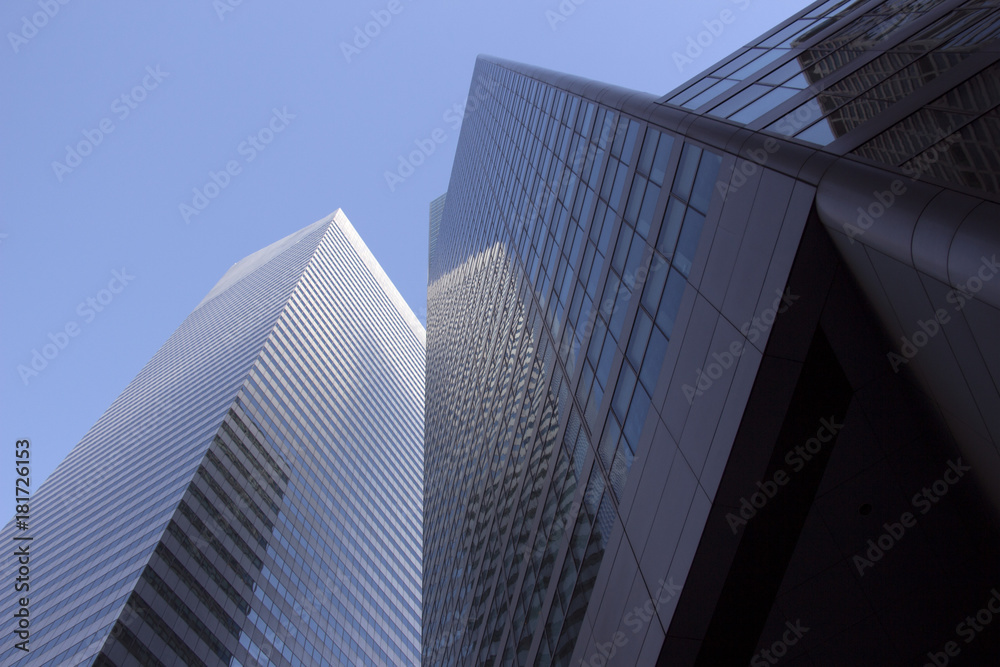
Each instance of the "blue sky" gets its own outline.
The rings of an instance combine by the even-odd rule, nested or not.
[[[419,318],[425,322],[428,203],[446,188],[459,132],[455,120],[466,98],[476,55],[489,54],[662,95],[810,3],[803,0],[704,0],[697,3],[593,0],[472,2],[385,0],[346,3],[197,0],[179,3],[85,2],[79,0],[11,0],[0,9],[3,104],[0,188],[0,388],[0,445],[13,454],[15,438],[32,440],[32,487],[35,491],[233,262],[341,207]],[[402,158],[436,135],[435,150],[403,181],[386,182]],[[13,488],[14,458],[0,468],[4,488]],[[31,375],[32,359],[48,345],[44,368]],[[685,50],[703,31],[701,52]],[[1,514],[13,515],[13,495]],[[717,21],[725,10],[730,23]]]

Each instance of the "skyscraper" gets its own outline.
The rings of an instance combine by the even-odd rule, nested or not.
[[[431,269],[428,303],[423,652],[425,664],[852,665],[993,663],[1000,654],[1000,391],[1000,305],[998,203],[1000,4],[977,1],[830,0],[813,4],[680,88],[660,98],[508,61],[480,57],[471,88],[489,92],[463,124]]]
[[[33,498],[30,653],[4,646],[0,658],[3,665],[267,665],[418,664],[420,639],[424,331],[341,210],[241,260],[229,270],[68,456]],[[15,526],[7,525],[1,536],[10,545]]]
[[[430,204],[429,209],[429,237],[428,260],[428,267],[432,264],[436,249],[438,233],[446,199],[446,193],[434,199]]]

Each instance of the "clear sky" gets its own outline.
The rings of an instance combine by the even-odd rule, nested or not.
[[[457,125],[477,54],[488,54],[662,95],[810,3],[805,0],[625,0],[507,0],[500,2],[369,0],[362,2],[199,0],[170,3],[64,0],[9,0],[0,9],[2,79],[0,205],[0,410],[1,483],[13,490],[15,438],[30,438],[33,449],[31,486],[35,491],[234,261],[342,207],[417,316],[425,322],[428,204],[446,189],[459,132]],[[440,143],[409,176],[390,187],[385,174],[436,132]],[[3,522],[15,513],[13,491],[0,504]]]

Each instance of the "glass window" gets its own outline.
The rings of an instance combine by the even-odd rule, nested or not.
[[[576,290],[568,312],[568,319],[571,324],[577,322],[585,295],[585,293],[578,283],[578,286]],[[570,332],[567,329],[566,336],[568,337]]]
[[[787,46],[792,42],[799,33],[805,32],[814,24],[814,20],[800,19],[787,26],[772,36],[761,42],[757,45],[764,47]]]
[[[598,147],[602,150],[607,150],[609,141],[612,139],[613,131],[615,120],[615,113],[609,110],[604,113],[603,121],[601,121],[601,129],[598,138]]]
[[[701,149],[691,144],[685,144],[674,180],[673,188],[672,192],[682,199],[686,201],[689,197],[696,173],[699,160],[701,153]]]
[[[646,132],[637,166],[637,170],[644,175],[649,175],[656,149],[657,141],[661,133],[651,128]]]
[[[617,453],[609,475],[612,490],[617,498],[620,499],[623,493],[628,474],[634,458],[633,453],[627,444],[623,440],[623,444],[619,448]]]
[[[805,141],[820,145],[827,145],[836,139],[829,122],[825,118],[810,127],[796,135],[796,138]]]
[[[624,275],[624,268],[629,252],[633,231],[628,226],[623,224],[620,229],[614,255],[612,261],[612,266],[619,275]]]
[[[601,382],[602,387],[607,381],[616,349],[616,345],[615,340],[610,336],[606,336],[600,360],[594,376]]]
[[[600,383],[595,380],[592,386],[590,394],[585,411],[585,418],[592,429],[596,429],[599,425],[597,422],[599,415],[601,403],[603,399],[603,389],[600,385]],[[581,438],[585,433],[581,432]]]
[[[599,361],[600,354],[604,340],[603,341],[606,330],[603,321],[600,317],[596,320],[595,326],[595,330],[591,338],[587,354],[587,358],[592,366],[596,367]],[[610,299],[610,294],[608,298]]]
[[[774,89],[769,93],[730,116],[731,120],[742,123],[749,123],[775,108],[785,101],[789,99],[800,91],[790,88],[779,87]]]
[[[626,181],[629,166],[625,163],[618,164],[613,187],[608,200],[609,206],[616,210],[620,210],[621,200]]]
[[[637,282],[638,271],[641,265],[644,254],[647,247],[640,238],[634,238],[631,245],[627,261],[626,262],[623,275],[623,282],[630,288],[634,288]],[[623,226],[624,230],[630,228]]]
[[[625,211],[624,217],[628,222],[634,226],[636,224],[645,188],[646,179],[641,176],[635,176]]]
[[[596,148],[593,144],[588,144],[588,151],[584,170],[587,186],[593,190],[597,190],[597,182],[601,173],[600,167],[603,161],[604,155],[604,151]]]
[[[707,213],[710,201],[717,182],[721,161],[721,156],[705,151],[702,157],[690,198],[690,205],[702,212]]]
[[[593,369],[589,363],[584,363],[581,373],[581,378],[577,387],[577,397],[580,401],[581,405],[585,401],[589,393],[594,376]]]
[[[620,438],[620,427],[617,420],[613,414],[608,416],[604,431],[598,449],[598,455],[601,462],[605,469],[609,469]],[[615,401],[617,404],[618,398],[618,392],[616,389]],[[619,384],[618,390],[622,390],[622,385]],[[629,389],[629,397],[631,394],[631,389]],[[621,414],[628,414],[625,411]]]
[[[637,368],[641,367],[643,356],[653,327],[651,318],[642,311],[639,311],[629,339],[627,351],[626,355],[629,361]],[[624,410],[618,413],[624,415]]]
[[[673,327],[675,323],[681,300],[686,284],[684,277],[677,270],[671,269],[656,315],[656,323],[668,338],[671,336]]]
[[[608,202],[609,200],[614,183],[614,179],[616,172],[616,165],[618,165],[618,161],[613,158],[609,160],[600,193],[601,198]],[[596,173],[598,170],[594,169]]]
[[[933,109],[945,111],[984,114],[994,107],[1000,97],[1000,66],[995,64],[974,77],[969,79],[930,103],[928,107]]]
[[[975,49],[984,44],[996,41],[1000,33],[1000,12],[989,15],[982,14],[971,22],[972,26],[957,36],[942,43],[939,48],[951,50],[962,48]]]
[[[636,230],[643,238],[647,238],[648,236],[656,206],[659,197],[660,189],[655,183],[648,183],[636,224]]]
[[[682,105],[683,107],[691,109],[697,109],[735,85],[737,82],[731,79],[725,79],[720,81],[711,87]]]
[[[749,63],[764,52],[764,49],[751,49],[738,56],[726,64],[720,67],[712,73],[715,77],[723,78],[734,72]]]
[[[754,84],[737,93],[722,103],[710,110],[710,114],[724,118],[741,108],[772,90],[769,86],[758,84]]]
[[[581,511],[578,515],[576,525],[570,543],[570,548],[569,552],[572,556],[572,558],[577,568],[581,564],[585,553],[590,534],[591,526],[590,519],[587,512]],[[595,470],[592,475],[599,474],[599,471]]]
[[[638,122],[633,121],[629,121],[628,131],[625,139],[625,143],[622,154],[623,159],[627,161],[631,161],[638,135],[638,132],[640,127]]]
[[[591,102],[587,102],[587,108],[582,127],[577,128],[581,133],[586,134],[592,124],[596,110],[596,105]]]
[[[677,253],[674,257],[674,265],[686,278],[691,272],[691,267],[694,262],[694,255],[698,248],[698,242],[701,238],[701,230],[705,223],[705,216],[692,208],[688,208],[687,212],[684,216],[684,224],[681,228],[681,235],[677,243]]]
[[[672,136],[664,134],[659,139],[650,173],[650,180],[658,185],[662,186],[672,147],[674,141]]]
[[[628,412],[637,378],[634,372],[627,363],[623,363],[619,376],[612,404],[613,413],[623,419],[624,419]],[[613,427],[618,429],[618,424],[613,417],[609,417],[606,431]],[[617,431],[614,435],[615,444],[617,441]]]
[[[573,243],[568,257],[573,262],[579,255],[580,248],[584,242],[584,235],[579,227],[574,224],[573,228]]]
[[[633,451],[638,444],[642,430],[650,405],[650,399],[641,385],[635,387],[633,398],[630,404],[628,415],[622,428],[622,432],[624,437],[629,443]]]
[[[580,104],[580,98],[573,96],[571,99],[571,103],[568,111],[566,123],[569,127],[573,128],[577,123],[578,112]]]
[[[797,75],[803,78],[802,73],[802,68],[797,60],[792,60],[766,76],[759,82],[770,85],[792,85],[785,82],[792,78]],[[809,84],[805,84],[798,87],[804,87]]]
[[[642,294],[641,301],[643,307],[650,313],[655,313],[667,278],[669,267],[667,260],[663,259],[658,253],[654,253],[644,289]]]
[[[605,211],[605,215],[600,240],[599,238],[598,248],[602,253],[606,253],[609,247],[610,242],[614,227],[616,215],[614,210],[608,207]]]
[[[729,75],[729,78],[741,81],[747,78],[775,60],[787,53],[787,49],[778,48],[774,48],[763,53],[753,61],[749,63],[731,75]]]
[[[641,367],[640,378],[642,383],[650,393],[654,391],[665,355],[668,343],[667,339],[659,329],[654,327],[651,331],[644,360]]]
[[[631,291],[623,285],[616,296],[614,311],[609,326],[609,330],[614,338],[618,339],[623,326],[625,317],[631,296]],[[607,377],[606,374],[602,377]]]
[[[704,90],[718,81],[718,79],[706,76],[699,79],[684,90],[673,97],[668,102],[675,105],[683,105],[685,102]]]
[[[683,219],[685,207],[679,200],[671,196],[669,199],[659,234],[656,248],[668,261],[672,258]]]
[[[807,18],[826,16],[838,7],[849,0],[829,0],[829,1],[806,14]]]
[[[765,129],[772,132],[786,136],[792,136],[798,131],[812,123],[823,115],[823,113],[816,98],[813,98],[804,104],[798,107],[770,125]]]
[[[580,270],[581,272],[581,277],[588,275],[590,270],[596,253],[594,245],[588,243],[584,255]]]
[[[597,515],[599,505],[605,489],[605,480],[599,469],[594,468],[592,472],[584,496],[584,503],[587,511],[581,514],[588,514],[592,517]]]
[[[595,210],[589,236],[592,241],[597,244],[602,231],[602,225],[607,206],[604,201],[599,200]]]
[[[634,124],[628,118],[622,117],[617,127],[612,148],[612,155],[616,157],[622,158],[624,145],[627,133],[629,129],[629,125]],[[628,155],[624,157],[627,159]]]

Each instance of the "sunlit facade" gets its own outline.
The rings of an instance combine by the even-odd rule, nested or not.
[[[30,654],[4,646],[0,665],[114,665],[303,666],[358,664],[419,665],[421,580],[424,331],[342,212],[338,212],[240,261],[230,269],[33,497],[35,562],[32,570]],[[9,543],[15,526],[9,525],[0,535]]]

